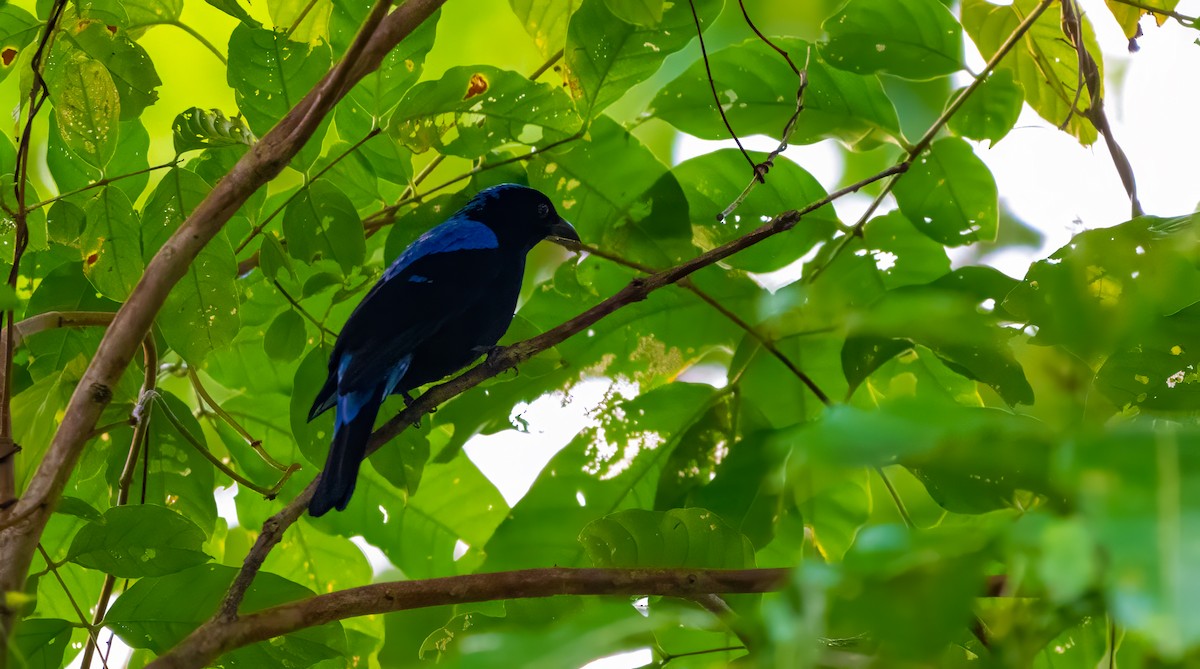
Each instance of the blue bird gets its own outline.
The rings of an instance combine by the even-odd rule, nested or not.
[[[469,203],[443,223],[426,232],[403,251],[350,315],[337,339],[328,366],[328,377],[310,409],[309,421],[332,407],[336,410],[335,431],[326,464],[308,508],[311,516],[321,516],[333,508],[343,511],[350,500],[379,408],[387,395],[400,394],[409,400],[409,391],[449,375],[493,348],[512,322],[522,281],[527,253],[540,241],[551,236],[580,241],[575,229],[559,216],[550,200],[539,191],[512,183],[481,190]]]

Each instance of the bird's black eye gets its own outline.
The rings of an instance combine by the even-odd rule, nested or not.
[[[537,210],[539,217],[544,218],[548,216],[550,208],[548,204],[543,203],[538,205]]]

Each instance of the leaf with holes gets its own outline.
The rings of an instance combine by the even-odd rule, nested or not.
[[[47,72],[47,81],[55,111],[55,116],[62,138],[69,149],[92,166],[103,170],[115,153],[118,135],[118,124],[121,114],[120,95],[107,68],[100,62],[77,52],[65,62]]]
[[[416,153],[433,148],[442,153],[474,158],[506,144],[544,145],[565,139],[579,130],[581,121],[565,93],[549,85],[533,82],[515,72],[480,66],[451,68],[438,80],[418,84],[408,91],[388,121],[388,133]]]
[[[962,68],[962,28],[946,6],[937,0],[907,0],[903,3],[892,0],[852,0],[822,24],[830,39],[821,48],[823,59],[832,66],[861,74],[883,72],[910,79],[929,79],[950,74]]]
[[[325,44],[314,46],[291,41],[282,33],[238,25],[230,36],[227,81],[234,90],[238,106],[246,118],[251,129],[259,136],[263,135],[293,107],[327,72],[331,63],[331,49]],[[310,140],[319,143],[321,132]]]
[[[918,157],[907,172],[896,182],[894,193],[901,212],[923,233],[946,246],[959,246],[996,238],[999,221],[998,193],[995,180],[985,163],[976,156],[969,144],[958,138],[944,138],[934,143],[927,152]]]
[[[1066,131],[1077,138],[1084,145],[1091,145],[1098,137],[1096,127],[1080,113],[1090,109],[1089,91],[1077,91],[1081,83],[1077,52],[1064,37],[1058,11],[1046,11],[1038,18],[1024,37],[997,68],[1010,71],[1023,90],[1025,101],[1053,126],[1065,125]],[[962,24],[985,58],[992,57],[1026,17],[1034,10],[1038,0],[1018,0],[1002,7],[983,0],[963,0]],[[1083,17],[1084,44],[1100,68],[1100,80],[1103,81],[1103,66],[1100,49],[1088,19]]]
[[[754,568],[754,550],[748,539],[710,511],[698,507],[663,511],[633,509],[617,512],[594,521],[583,528],[578,538],[595,567],[651,568],[675,568],[682,567],[728,569]]]
[[[0,9],[0,81],[4,80],[13,69],[24,48],[29,45],[38,33],[40,25],[36,18],[24,10],[10,3],[5,3]]]
[[[126,298],[145,270],[140,244],[140,222],[127,196],[117,188],[110,186],[104,188],[84,207],[87,223],[80,240],[84,272],[98,292],[120,302]]]
[[[583,0],[509,0],[512,10],[527,32],[542,55],[548,57],[555,53],[565,44],[570,19]]]
[[[756,38],[710,53],[712,85],[703,62],[695,63],[661,90],[653,100],[650,113],[683,131],[704,139],[730,139],[714,102],[711,86],[715,86],[728,119],[739,136],[764,134],[779,140],[796,107],[797,76],[779,54]],[[877,139],[901,135],[897,113],[876,75],[856,75],[829,67],[814,54],[808,65],[808,84],[804,96],[804,111],[799,116],[789,142],[808,145],[829,136],[853,145],[870,138]],[[811,46],[805,41],[783,37],[775,43],[787,51],[794,62],[803,64]]]
[[[667,56],[683,49],[696,37],[696,20],[693,16],[690,2],[674,2],[663,14],[660,24],[652,28],[642,27],[625,22],[611,12],[605,0],[584,0],[571,18],[564,57],[566,85],[584,118],[594,118],[604,109],[621,97],[634,85],[647,79],[659,69]],[[706,29],[710,27],[723,6],[723,0],[695,0],[694,4],[701,26]]]
[[[58,57],[70,58],[75,51],[81,52],[103,64],[111,77],[120,97],[120,120],[126,121],[138,118],[147,107],[154,104],[158,98],[157,89],[162,83],[147,52],[142,47],[120,31],[113,32],[100,22],[85,23],[82,30],[65,31],[66,38],[56,42],[56,50],[66,50],[66,54]]]
[[[202,249],[182,280],[171,290],[156,322],[168,343],[190,364],[199,365],[208,354],[229,344],[240,328],[237,291],[234,281],[238,270],[231,245],[225,235],[219,234]],[[142,250],[147,263],[210,191],[208,184],[196,174],[184,169],[176,168],[169,171],[152,194],[143,211]]]
[[[356,211],[349,198],[335,186],[326,181],[316,181],[302,191],[287,207],[283,216],[283,228],[290,256],[308,265],[320,258],[334,260],[341,266],[343,273],[348,274],[363,261],[365,254],[365,244],[363,228]]]
[[[169,574],[207,562],[211,558],[201,550],[206,537],[200,527],[186,517],[171,509],[150,504],[109,508],[99,519],[92,521],[79,530],[72,542],[67,559],[86,567],[124,578],[136,578]]]

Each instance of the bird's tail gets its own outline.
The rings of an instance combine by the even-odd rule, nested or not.
[[[345,509],[353,493],[361,463],[365,456],[367,445],[382,399],[379,392],[353,393],[337,397],[337,417],[334,436],[326,462],[315,492],[309,504],[309,512],[313,517],[321,516],[333,508],[340,511]]]

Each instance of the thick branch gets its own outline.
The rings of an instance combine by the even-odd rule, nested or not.
[[[178,669],[203,667],[230,650],[306,628],[353,617],[449,604],[568,595],[654,595],[696,599],[706,595],[767,592],[780,588],[786,581],[788,569],[715,570],[665,569],[586,569],[546,568],[377,584],[335,592],[279,606],[228,621],[203,626],[169,652],[148,665],[148,669]]]
[[[442,0],[410,0],[387,16],[388,2],[380,1],[342,61],[242,158],[197,207],[148,264],[145,273],[109,327],[96,354],[72,396],[61,425],[23,497],[15,507],[15,515],[29,514],[25,520],[0,534],[0,589],[20,590],[50,509],[56,504],[99,415],[111,399],[112,392],[173,286],[181,279],[196,256],[254,191],[276,176],[311,137],[322,120],[353,85],[378,66],[388,52],[446,1]]]

